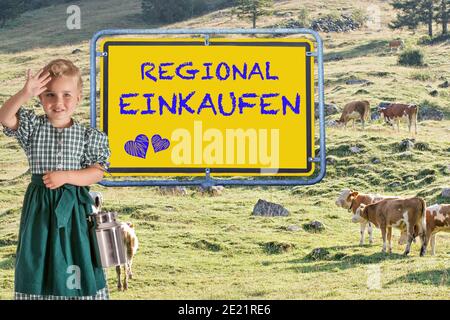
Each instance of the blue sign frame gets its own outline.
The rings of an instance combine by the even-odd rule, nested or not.
[[[105,179],[98,183],[103,186],[113,187],[154,186],[198,186],[209,187],[214,185],[281,186],[304,185],[312,185],[321,181],[326,176],[326,156],[325,133],[324,94],[323,44],[321,37],[316,31],[308,29],[297,29],[119,29],[103,30],[95,33],[91,40],[90,47],[90,122],[91,128],[96,128],[97,113],[96,110],[96,77],[97,59],[106,55],[106,52],[97,52],[97,43],[100,38],[104,36],[119,35],[178,35],[182,34],[201,35],[205,38],[205,45],[208,45],[210,36],[216,34],[308,34],[314,36],[316,43],[316,51],[307,52],[307,56],[315,56],[318,67],[319,111],[319,123],[320,127],[319,146],[320,148],[318,157],[308,159],[308,161],[319,164],[319,173],[314,177],[310,177],[299,179],[292,178],[286,179],[281,179],[277,177],[273,179],[219,179],[211,177],[209,168],[205,168],[205,179],[200,179],[196,178],[191,180],[170,180],[166,179],[152,180],[131,180],[113,181]]]

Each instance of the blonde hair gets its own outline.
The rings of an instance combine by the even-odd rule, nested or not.
[[[63,76],[67,76],[76,77],[78,81],[77,82],[78,87],[81,92],[82,86],[82,82],[81,73],[78,67],[75,66],[70,60],[62,59],[55,59],[46,65],[43,69],[44,73],[48,71],[51,77],[55,78]]]

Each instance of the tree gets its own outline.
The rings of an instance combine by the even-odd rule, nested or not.
[[[267,15],[271,12],[267,9],[273,5],[273,0],[237,0],[236,3],[237,5],[235,11],[238,17],[247,17],[252,19],[253,28],[256,28],[256,23],[257,19],[261,16]]]
[[[401,11],[397,15],[396,20],[393,21],[389,26],[394,29],[405,27],[413,30],[417,29],[420,24],[424,24],[428,26],[428,33],[431,38],[433,35],[433,24],[437,9],[436,4],[436,0],[394,0],[391,4],[394,8]]]
[[[23,0],[1,0],[0,3],[0,28],[4,27],[7,20],[11,20],[14,19],[22,14],[25,10],[25,1]]]
[[[439,12],[436,18],[436,21],[441,24],[442,28],[442,34],[445,35],[448,33],[448,22],[450,14],[450,0],[440,0],[439,8]]]
[[[173,22],[180,21],[184,19],[189,16],[192,12],[192,8],[191,1],[165,0],[142,0],[142,9],[144,16],[144,20],[151,22],[159,22],[168,23]]]
[[[433,35],[433,25],[435,13],[435,0],[425,0],[420,2],[419,7],[419,11],[420,9],[423,13],[424,17],[424,23],[428,25],[428,33],[431,38]]]
[[[57,5],[63,3],[74,2],[71,0],[28,0],[25,2],[25,6],[26,10],[31,10],[38,9],[43,7],[47,7],[53,5]]]

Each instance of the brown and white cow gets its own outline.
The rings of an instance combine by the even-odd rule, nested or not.
[[[383,115],[386,122],[391,123],[391,119],[397,122],[397,128],[400,132],[399,125],[400,127],[400,120],[404,117],[406,117],[408,121],[408,128],[411,133],[411,127],[414,122],[415,135],[417,132],[417,122],[418,106],[413,104],[400,104],[395,103],[385,106],[387,107],[378,108],[379,113]]]
[[[367,101],[352,101],[344,106],[341,116],[336,122],[339,124],[343,124],[346,129],[348,121],[353,120],[353,129],[355,126],[355,120],[359,119],[361,120],[363,129],[364,129],[365,123],[366,120],[370,119],[370,103]]]
[[[420,256],[425,255],[427,245],[426,230],[426,203],[421,197],[413,197],[403,199],[388,199],[382,200],[376,203],[367,205],[361,204],[355,214],[358,219],[362,218],[372,223],[381,230],[382,234],[383,244],[382,252],[386,252],[386,237],[389,244],[389,253],[393,252],[391,239],[392,233],[392,226],[406,231],[408,238],[404,256],[409,254],[412,241],[419,235],[421,239],[422,243],[420,252]]]
[[[395,49],[398,50],[399,48],[403,48],[405,45],[404,41],[400,39],[396,39],[398,40],[393,40],[389,42],[389,48],[391,52],[393,50],[391,49]]]
[[[335,203],[338,206],[348,210],[349,212],[353,212],[353,216],[355,216],[356,211],[362,203],[363,204],[367,205],[370,204],[375,203],[384,199],[390,199],[396,197],[377,195],[360,193],[349,189],[342,189],[341,193]],[[373,242],[373,231],[371,223],[361,218],[353,221],[354,223],[360,222],[360,245],[364,245],[364,236],[366,225],[368,231],[369,239],[369,243],[372,244]],[[404,235],[400,240],[405,239]],[[402,243],[399,241],[400,245]]]
[[[435,253],[435,249],[436,233],[442,231],[446,232],[450,232],[450,204],[436,204],[431,206],[426,209],[426,232],[427,240],[431,242],[431,254],[434,255]]]

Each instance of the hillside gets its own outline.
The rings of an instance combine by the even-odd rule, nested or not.
[[[363,29],[347,33],[322,34],[325,45],[325,97],[327,103],[333,103],[342,108],[345,103],[357,99],[369,100],[373,108],[384,100],[434,106],[445,113],[444,121],[420,121],[414,149],[403,150],[399,145],[403,139],[411,137],[404,122],[399,134],[380,120],[369,123],[367,130],[361,131],[359,123],[356,129],[327,128],[327,176],[321,183],[308,187],[283,188],[279,187],[229,187],[220,197],[203,197],[190,188],[186,197],[161,196],[156,188],[106,188],[96,185],[92,189],[103,193],[107,209],[118,210],[121,221],[134,221],[141,246],[134,261],[134,277],[127,292],[118,292],[115,286],[115,273],[113,269],[108,272],[112,299],[448,299],[449,277],[450,233],[438,233],[436,256],[418,257],[419,244],[413,245],[410,258],[402,258],[403,247],[397,244],[398,231],[394,231],[394,254],[382,255],[380,230],[374,230],[374,245],[358,246],[360,225],[352,224],[348,211],[336,207],[334,202],[342,188],[393,195],[420,195],[429,203],[450,203],[450,199],[441,197],[442,188],[450,185],[450,89],[437,86],[450,78],[450,42],[420,47],[425,52],[427,67],[410,68],[397,66],[398,54],[387,49],[387,42],[400,36],[409,45],[415,45],[423,32],[392,31],[385,26],[393,16],[387,1],[371,1],[379,7],[382,19],[382,30]],[[87,125],[89,117],[89,40],[96,31],[108,28],[146,28],[138,18],[140,1],[96,1],[79,2],[82,13],[82,30],[72,31],[65,29],[66,6],[61,5],[28,12],[0,33],[0,104],[22,87],[26,68],[36,70],[53,58],[64,57],[71,59],[83,69],[84,91],[83,103],[75,115]],[[16,142],[2,134],[0,140],[0,299],[10,299],[13,291],[14,260],[21,204],[29,178],[25,173],[28,167],[25,155]],[[228,9],[172,25],[146,27],[183,28],[219,28],[250,27],[250,23],[231,16]],[[308,0],[303,2],[314,18],[338,9],[350,10],[364,7],[365,1],[333,0],[323,4]],[[252,208],[259,198],[282,204],[291,212],[288,218],[258,218],[251,216]],[[278,1],[276,7],[279,15],[263,18],[257,27],[267,27],[282,23],[299,12],[298,1]],[[370,266],[380,266],[383,291],[367,289],[367,271]],[[323,233],[310,233],[301,226],[313,220],[320,220],[325,226]],[[309,255],[313,249],[319,247],[329,250],[328,256],[313,260]],[[370,81],[368,85],[347,85],[346,80],[361,79]],[[355,155],[349,150],[356,145],[361,151]],[[438,96],[430,97],[431,90],[438,90]],[[298,231],[289,231],[292,225],[300,227]],[[77,48],[82,51],[77,54],[70,53]],[[342,60],[332,61],[337,55]]]

